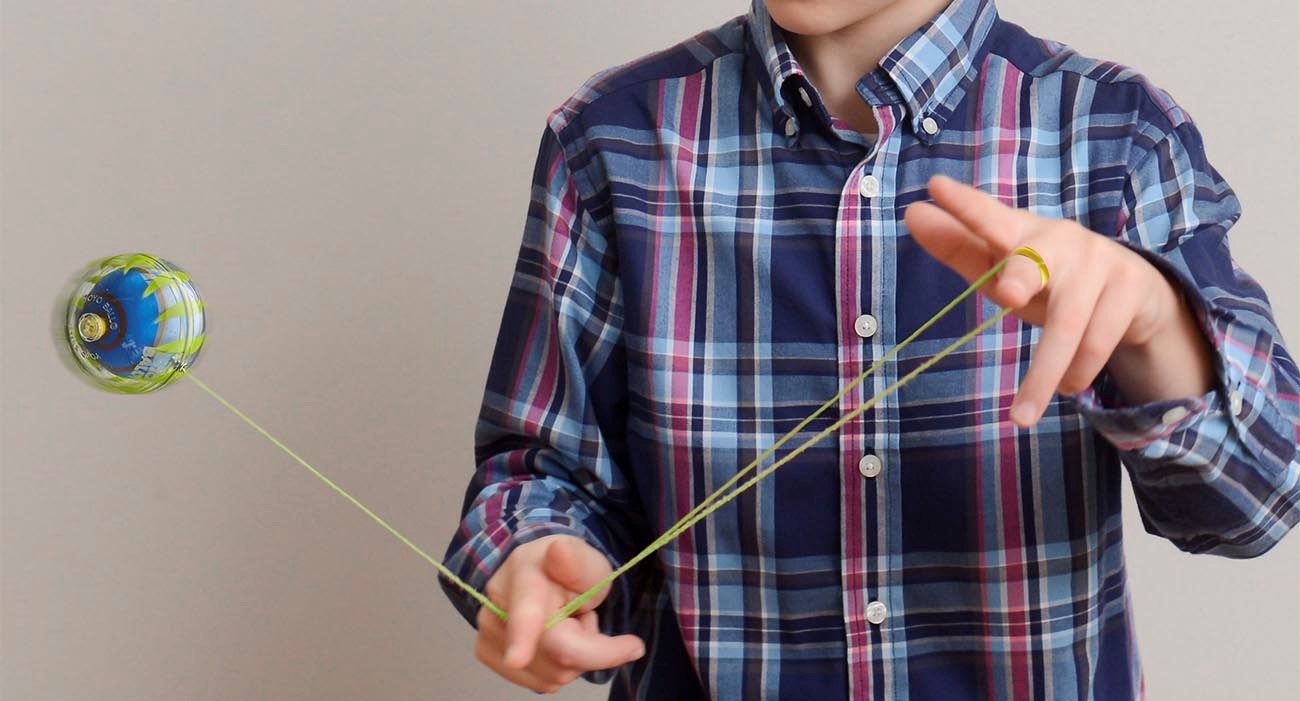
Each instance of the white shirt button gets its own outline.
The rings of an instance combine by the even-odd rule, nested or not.
[[[863,314],[856,319],[854,325],[855,331],[860,337],[865,339],[873,336],[876,332],[878,328],[878,323],[875,317],[869,314]]]
[[[1244,407],[1244,400],[1240,392],[1234,389],[1230,394],[1230,408],[1233,416],[1239,416],[1242,414]]]
[[[866,478],[874,478],[880,474],[883,466],[882,462],[876,455],[866,455],[860,459],[858,467],[861,474]]]
[[[921,127],[924,132],[929,135],[936,135],[939,131],[939,126],[936,120],[931,117],[926,117],[922,120]]]
[[[787,137],[793,137],[797,132],[798,128],[795,120],[792,118],[787,120],[784,129],[785,133]]]
[[[884,603],[877,601],[873,601],[866,606],[866,616],[868,621],[874,625],[879,625],[887,618],[887,609]]]
[[[881,190],[881,184],[878,178],[872,175],[864,175],[860,181],[860,194],[865,198],[873,198],[879,195]]]
[[[811,98],[809,94],[804,87],[799,87],[797,91],[799,96],[803,102],[806,106],[811,107],[813,103]]]
[[[1188,416],[1189,412],[1185,407],[1177,406],[1165,411],[1161,418],[1161,423],[1168,425],[1176,424]]]

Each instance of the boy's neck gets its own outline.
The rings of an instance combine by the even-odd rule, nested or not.
[[[786,32],[787,43],[807,76],[819,93],[830,112],[863,133],[873,134],[876,130],[875,117],[856,91],[856,84],[861,77],[874,69],[895,46],[941,12],[953,0],[896,0],[882,9],[836,31],[818,35],[802,35]]]

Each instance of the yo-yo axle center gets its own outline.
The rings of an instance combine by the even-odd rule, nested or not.
[[[92,313],[86,313],[81,315],[78,321],[77,328],[79,334],[85,342],[94,342],[102,338],[108,330],[108,323],[102,316]]]

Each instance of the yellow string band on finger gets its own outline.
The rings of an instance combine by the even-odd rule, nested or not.
[[[1027,246],[1021,246],[1014,250],[1012,254],[1022,256],[1028,258],[1036,263],[1040,274],[1041,282],[1040,290],[1046,286],[1049,280],[1049,272],[1045,261],[1038,252]]]

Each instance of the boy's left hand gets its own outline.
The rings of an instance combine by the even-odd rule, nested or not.
[[[1107,365],[1126,400],[1138,403],[1200,395],[1209,390],[1214,375],[1209,346],[1181,294],[1164,275],[1137,253],[1072,221],[1054,220],[1010,208],[979,190],[941,175],[930,180],[929,190],[936,204],[916,203],[905,212],[905,222],[918,243],[933,256],[972,282],[1004,258],[1011,257],[999,276],[981,291],[997,304],[1012,308],[1020,319],[1044,329],[1011,410],[1011,419],[1024,428],[1034,425],[1042,415],[1056,390],[1071,395],[1086,389]],[[1024,256],[1010,256],[1020,246],[1029,246],[1042,257],[1051,275],[1044,287],[1037,264]]]

